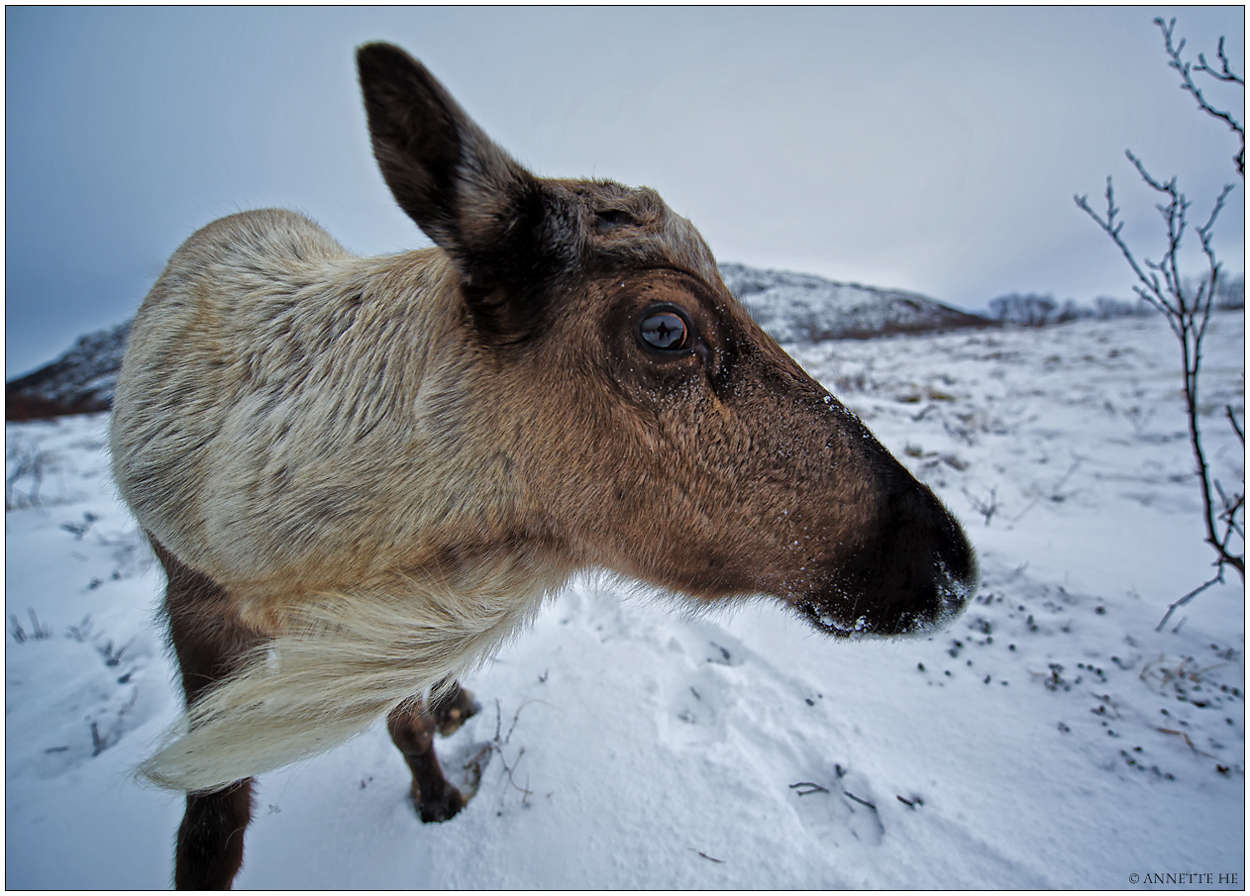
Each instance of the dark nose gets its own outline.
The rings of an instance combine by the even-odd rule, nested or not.
[[[916,634],[938,629],[958,615],[977,588],[978,573],[975,555],[961,528],[929,488],[916,481],[900,467],[880,505],[875,532],[865,538],[863,548],[832,570],[826,588],[801,608],[816,627],[838,636],[884,636]]]

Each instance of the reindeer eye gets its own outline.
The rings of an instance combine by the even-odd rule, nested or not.
[[[678,352],[690,347],[690,327],[683,316],[674,309],[660,308],[651,310],[644,314],[638,325],[638,337],[643,347],[654,352],[667,353]]]

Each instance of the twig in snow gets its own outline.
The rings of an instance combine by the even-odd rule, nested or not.
[[[687,847],[692,851],[696,852],[700,857],[719,864],[723,864],[725,860],[718,859],[692,847]]]
[[[77,625],[70,626],[68,630],[68,636],[72,638],[79,643],[84,643],[91,635],[91,614],[87,613],[81,622]]]
[[[97,721],[92,720],[90,727],[93,747],[92,754],[93,757],[97,756],[105,750],[109,745],[107,736],[101,736]]]
[[[504,747],[507,746],[519,720],[520,713],[531,701],[522,704],[518,707],[506,736],[501,736],[502,714],[500,701],[496,698],[496,706],[497,712],[495,738],[488,746],[499,754],[501,764],[509,779],[509,783],[523,794],[522,804],[526,805],[533,792],[526,787],[519,785],[515,780],[515,771],[525,752],[524,746],[520,748],[514,761],[510,765],[504,754]]]
[[[844,790],[844,795],[854,801],[875,811],[876,807],[874,804],[855,795],[849,791]]]
[[[102,647],[97,648],[98,652],[104,657],[106,665],[112,667],[119,665],[124,654],[133,644],[136,638],[132,637],[126,644],[115,650],[114,649],[114,643],[111,639]]]
[[[1180,736],[1195,754],[1208,758],[1214,759],[1215,757],[1200,750],[1196,747],[1187,733],[1181,731],[1170,729],[1158,728],[1157,730],[1161,733],[1172,735]]]
[[[1064,474],[1050,488],[1048,494],[1038,493],[1018,515],[1011,519],[1009,526],[1014,526],[1041,501],[1042,497],[1046,497],[1053,503],[1061,503],[1073,493],[1064,494],[1061,490],[1068,480],[1076,471],[1085,458],[1075,457],[1072,464]]]
[[[789,785],[790,789],[795,790],[800,797],[817,793],[826,793],[830,792],[828,789],[814,782],[799,782]]]
[[[42,640],[50,638],[53,631],[48,627],[40,623],[32,607],[27,609],[32,625],[32,632],[26,632],[15,614],[10,614],[10,632],[17,643],[24,643],[27,639]]]
[[[975,496],[965,488],[963,492],[970,502],[974,510],[983,516],[987,527],[990,525],[992,518],[1000,508],[996,493],[996,487],[992,487],[987,498],[982,499]]]
[[[99,517],[95,514],[90,512],[84,512],[82,522],[77,522],[63,523],[60,528],[73,534],[76,541],[81,541],[84,536],[90,529],[93,523],[98,521]]]
[[[1217,584],[1224,583],[1222,564],[1218,569],[1217,575],[1192,590],[1169,606],[1167,611],[1156,627],[1156,632],[1161,631],[1167,623],[1174,611],[1207,589]]]
[[[116,719],[111,728],[110,732],[102,735],[97,721],[93,720],[90,724],[93,748],[92,757],[96,756],[119,741],[123,732],[123,723],[124,717],[135,705],[139,692],[135,690],[128,701],[118,710]]]
[[[39,493],[44,473],[45,455],[41,450],[20,446],[9,451],[6,460],[12,463],[6,478],[5,501],[6,510],[27,506],[38,506],[41,502]],[[15,498],[15,487],[20,480],[26,476],[30,476],[32,484],[25,498],[21,500]]]

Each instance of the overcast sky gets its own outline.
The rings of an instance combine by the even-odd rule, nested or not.
[[[1099,208],[1107,174],[1113,175],[1129,238],[1157,255],[1159,227],[1151,196],[1123,155],[1131,147],[1158,177],[1177,175],[1203,221],[1223,183],[1237,184],[1220,222],[1218,245],[1231,272],[1244,271],[1244,184],[1232,165],[1237,138],[1199,111],[1167,64],[1154,16],[1175,17],[1191,51],[1213,59],[1220,34],[1237,71],[1244,74],[1243,8],[1156,8],[474,9],[6,8],[6,379],[59,355],[79,334],[129,318],[172,251],[195,229],[224,214],[267,205],[304,210],[356,253],[389,253],[428,243],[390,199],[372,159],[355,78],[352,48],[371,39],[397,42],[426,63],[490,135],[539,175],[603,177],[657,188],[672,207],[699,227],[720,260],[820,274],[838,280],[912,290],[972,310],[1007,292],[1040,292],[1077,300],[1131,295],[1129,273],[1114,247],[1073,204],[1073,193],[1089,194]],[[1243,118],[1245,95],[1212,89],[1211,96]]]

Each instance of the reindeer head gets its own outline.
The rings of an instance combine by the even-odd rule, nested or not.
[[[974,555],[957,522],[872,436],[857,418],[801,369],[756,325],[723,284],[709,248],[689,222],[671,212],[655,192],[609,182],[538,179],[488,139],[425,68],[396,47],[375,43],[359,49],[358,62],[376,159],[397,202],[447,255],[456,275],[465,339],[459,350],[472,355],[475,374],[459,401],[447,404],[448,427],[475,420],[472,451],[489,460],[500,511],[477,544],[558,555],[566,565],[604,568],[705,601],[754,594],[772,595],[799,611],[820,630],[839,636],[893,635],[926,630],[959,613],[978,579]],[[446,557],[466,548],[448,544]]]

